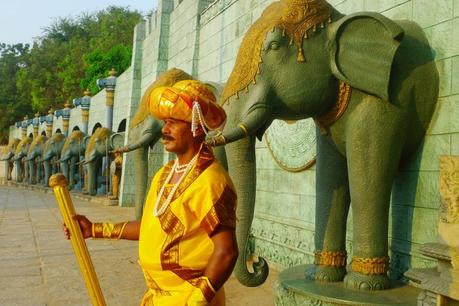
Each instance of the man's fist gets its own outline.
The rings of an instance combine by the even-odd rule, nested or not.
[[[92,237],[92,222],[88,220],[85,216],[81,215],[76,215],[72,217],[74,218],[73,219],[77,221],[80,227],[84,239]],[[70,239],[70,232],[64,222],[63,224],[63,229],[66,239]]]

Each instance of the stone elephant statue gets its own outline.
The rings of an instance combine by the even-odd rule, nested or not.
[[[9,142],[8,146],[4,148],[0,157],[0,161],[5,161],[6,163],[6,174],[5,178],[8,180],[12,180],[13,160],[15,150],[20,141],[20,139],[16,138],[12,138]]]
[[[110,152],[116,147],[121,147],[124,142],[124,133],[114,133],[109,128],[101,127],[96,130],[89,138],[85,152],[84,164],[87,168],[88,174],[88,181],[87,192],[91,195],[97,195],[97,189],[101,184],[103,180],[100,176],[107,176],[108,174],[107,169],[102,169],[102,158],[108,156],[107,165],[109,165],[111,156]]]
[[[26,136],[19,142],[16,148],[13,158],[16,170],[16,181],[19,182],[27,182],[29,176],[28,173],[28,168],[27,168],[24,160],[27,155],[30,146],[32,142],[32,138]]]
[[[57,160],[60,160],[61,153],[66,137],[63,133],[55,133],[46,141],[42,158],[44,169],[45,174],[44,175],[44,186],[49,186],[49,179],[51,175],[58,172],[58,165]]]
[[[166,86],[171,86],[179,81],[194,78],[182,70],[176,68],[172,68],[161,74],[147,89],[143,95],[137,111],[130,124],[130,131],[127,145],[113,150],[116,152],[127,152],[134,151],[135,189],[135,195],[134,199],[135,209],[135,217],[138,221],[142,217],[143,207],[147,190],[148,180],[148,148],[154,146],[161,136],[161,129],[164,123],[155,119],[151,116],[147,110],[147,105],[150,93],[157,87]]]
[[[76,130],[71,133],[66,139],[64,143],[62,148],[59,162],[60,162],[61,171],[68,180],[69,184],[68,188],[73,189],[75,185],[75,179],[77,175],[79,167],[77,166],[85,153],[86,147],[90,137],[84,134],[82,131]],[[79,177],[80,180],[83,177]]]
[[[28,151],[26,159],[28,163],[29,174],[28,183],[31,184],[35,184],[40,183],[43,176],[42,168],[43,168],[41,156],[43,155],[45,144],[48,138],[43,135],[37,135],[33,140]]]
[[[345,16],[323,0],[294,1],[284,0],[271,4],[245,34],[234,67],[226,85],[221,100],[228,116],[223,133],[209,140],[212,145],[225,145],[229,172],[235,184],[238,196],[237,235],[240,255],[234,271],[241,283],[247,286],[255,286],[265,281],[269,269],[262,257],[251,272],[246,269],[247,241],[253,217],[256,185],[255,137],[260,138],[274,119],[291,120],[314,118],[317,126],[316,205],[315,238],[315,262],[308,276],[321,281],[343,281],[346,287],[371,290],[388,288],[388,218],[391,188],[399,165],[413,153],[423,138],[436,104],[439,86],[439,78],[430,46],[421,28],[409,20],[394,21],[376,13],[357,13]],[[346,221],[351,201],[353,206],[353,255],[349,272],[346,272],[347,253],[345,247]]]

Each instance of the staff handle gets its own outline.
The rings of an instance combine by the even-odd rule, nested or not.
[[[70,233],[70,238],[75,255],[77,260],[85,282],[91,301],[94,306],[105,306],[106,304],[94,267],[92,262],[84,239],[79,225],[78,221],[73,219],[76,214],[69,192],[67,188],[68,183],[64,175],[60,173],[58,173],[50,177],[49,184],[53,189],[61,214]]]

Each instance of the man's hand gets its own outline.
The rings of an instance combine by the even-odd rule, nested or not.
[[[77,215],[73,216],[73,219],[77,221],[79,225],[84,239],[92,237],[92,222],[84,216],[82,215]],[[64,222],[63,224],[63,228],[64,234],[67,240],[71,239],[70,238],[70,232]]]

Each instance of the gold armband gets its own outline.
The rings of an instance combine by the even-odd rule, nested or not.
[[[113,239],[120,239],[121,236],[128,222],[124,222],[122,223],[116,223],[118,224],[110,223],[93,223],[92,226],[92,238]]]

